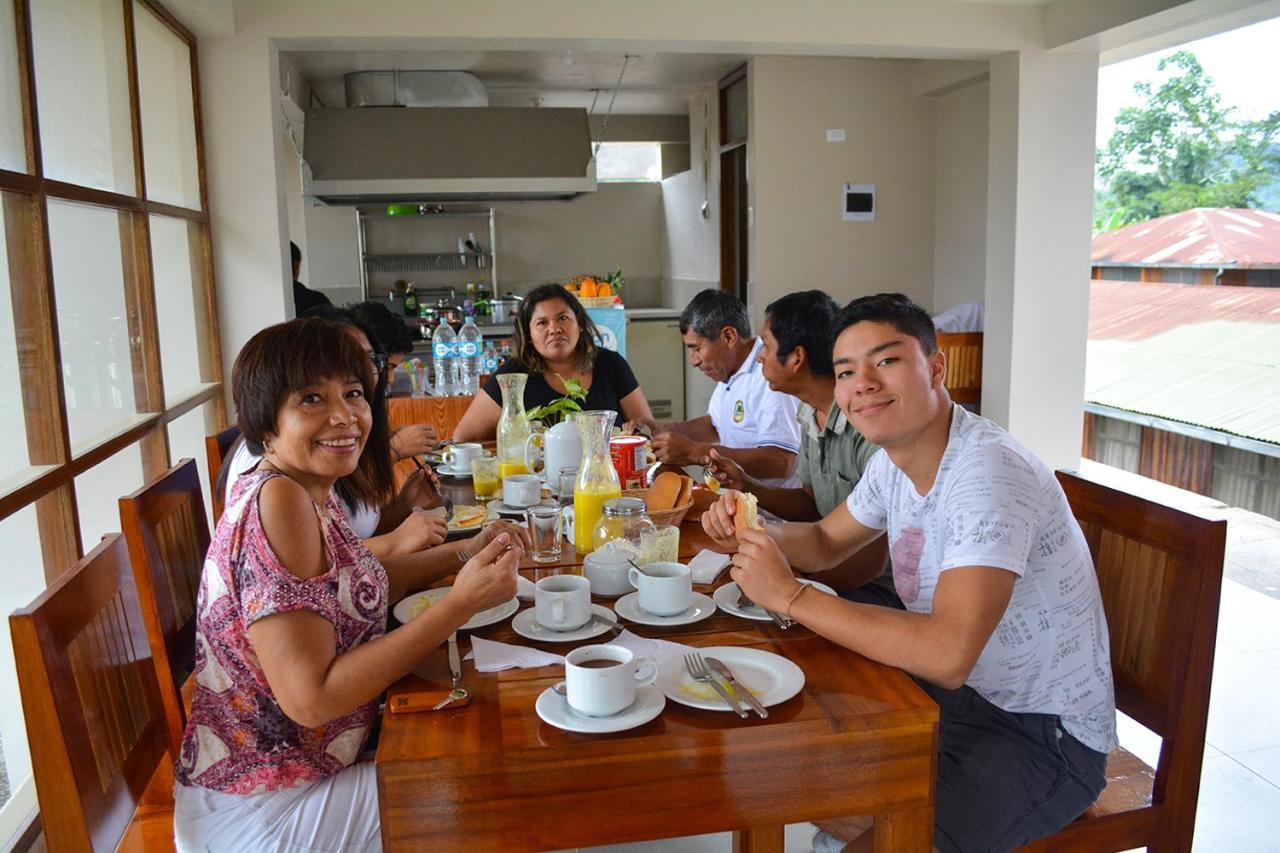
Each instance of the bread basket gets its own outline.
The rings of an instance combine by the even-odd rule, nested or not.
[[[669,509],[653,511],[648,511],[648,515],[657,527],[677,526],[681,523],[693,504],[693,500],[691,499],[682,505]],[[644,489],[629,489],[622,492],[622,496],[639,498],[644,501],[648,491]]]

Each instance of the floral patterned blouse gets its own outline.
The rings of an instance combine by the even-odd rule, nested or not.
[[[330,571],[311,579],[299,579],[280,563],[267,541],[260,518],[258,497],[263,484],[279,472],[255,470],[240,477],[215,533],[203,568],[197,602],[195,689],[175,774],[177,782],[231,794],[252,794],[306,785],[335,773],[354,762],[366,740],[377,709],[374,701],[317,728],[303,727],[288,717],[281,709],[268,684],[249,639],[248,628],[256,620],[278,613],[310,609],[332,623],[338,655],[384,634],[387,614],[388,580],[384,568],[352,532],[337,500],[331,496],[322,512],[317,506]]]

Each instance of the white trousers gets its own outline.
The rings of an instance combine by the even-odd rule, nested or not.
[[[175,844],[180,853],[231,851],[285,851],[301,853],[349,853],[381,850],[380,824],[374,763],[363,760],[309,786],[252,795],[231,795],[196,786],[175,785]]]

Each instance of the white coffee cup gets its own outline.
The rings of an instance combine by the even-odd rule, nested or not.
[[[502,481],[503,501],[509,507],[520,509],[535,505],[541,501],[541,480],[537,475],[529,474],[509,475]]]
[[[642,571],[633,566],[628,571],[629,582],[638,592],[638,603],[641,609],[658,616],[672,616],[682,613],[690,607],[692,599],[692,579],[689,566],[677,563],[658,562],[647,564]]]
[[[592,595],[609,596],[620,596],[633,590],[627,574],[631,566],[630,554],[606,547],[585,555],[583,566],[585,576],[590,580]]]
[[[466,470],[470,471],[471,460],[483,455],[483,446],[478,443],[458,443],[446,447],[442,453],[442,457],[446,465],[456,471]]]
[[[545,577],[535,584],[535,617],[540,626],[557,631],[570,631],[581,627],[591,619],[591,592],[590,583],[584,576],[567,574]]]
[[[575,649],[567,655],[565,668],[567,701],[572,709],[584,715],[601,717],[617,714],[634,704],[637,685],[648,685],[656,679],[657,665],[649,658],[637,658],[631,650],[619,645],[591,645]]]

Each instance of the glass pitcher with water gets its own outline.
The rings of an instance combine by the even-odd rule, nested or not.
[[[609,439],[617,413],[613,411],[588,411],[572,414],[573,419],[582,434],[582,458],[574,491],[574,547],[580,555],[592,551],[592,532],[601,516],[605,502],[621,496],[621,485],[609,453]]]
[[[509,476],[528,473],[525,458],[525,445],[531,430],[526,414],[523,397],[528,374],[522,373],[507,373],[496,376],[503,397],[503,407],[497,428],[497,453],[499,465],[499,478],[504,479]]]

